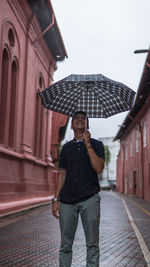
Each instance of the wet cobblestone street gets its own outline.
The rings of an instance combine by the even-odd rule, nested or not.
[[[147,259],[142,251],[140,244],[134,231],[129,219],[124,205],[122,199],[124,199],[135,223],[143,237],[145,242],[146,248],[150,251],[150,204],[137,198],[125,197],[120,194],[112,192],[101,192],[101,213],[100,236],[100,266],[112,267],[115,266],[121,267],[125,266],[132,267],[143,267],[150,266],[150,262],[148,262],[149,254],[147,254]],[[6,266],[13,267],[42,267],[47,266],[54,267],[58,267],[58,257],[60,238],[59,222],[51,214],[51,205],[47,205],[39,208],[34,209],[24,213],[7,217],[0,220],[0,267]],[[81,267],[86,266],[85,260],[86,256],[86,251],[85,240],[81,222],[79,223],[73,247],[73,258],[72,267]]]

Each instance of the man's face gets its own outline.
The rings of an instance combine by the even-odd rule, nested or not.
[[[76,114],[72,121],[72,128],[75,132],[77,130],[82,131],[80,130],[84,131],[85,129],[85,122],[86,118],[84,114],[80,113],[82,114],[78,113],[77,116]]]

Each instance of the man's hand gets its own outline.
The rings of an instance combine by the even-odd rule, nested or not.
[[[61,202],[57,201],[53,203],[52,206],[52,212],[53,216],[54,216],[58,219],[60,215],[60,203]]]
[[[57,198],[58,200],[59,194],[64,184],[66,176],[66,170],[62,169],[59,171],[58,178],[56,191],[54,197],[55,198]],[[61,202],[57,201],[53,203],[52,206],[52,212],[53,216],[54,216],[58,219],[60,215],[60,203]]]
[[[83,137],[85,144],[85,145],[87,149],[91,164],[93,168],[96,172],[98,174],[102,172],[104,167],[104,159],[103,159],[99,157],[98,156],[95,152],[91,144],[91,139],[90,141],[91,136],[90,132],[88,130],[83,133]]]
[[[83,138],[86,146],[90,145],[91,144],[90,137],[91,139],[91,135],[89,131],[87,129],[83,134]]]

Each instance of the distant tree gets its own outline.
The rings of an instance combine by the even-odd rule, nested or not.
[[[108,146],[104,146],[105,152],[105,161],[107,172],[107,182],[108,180],[109,166],[109,165],[111,158],[111,154]]]
[[[59,157],[63,146],[61,143],[58,148],[58,155]]]

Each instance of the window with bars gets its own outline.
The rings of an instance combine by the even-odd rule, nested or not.
[[[130,139],[130,157],[134,156],[133,155],[133,146],[132,139]]]
[[[136,152],[140,151],[139,150],[139,132],[137,128],[135,133],[136,143]]]

